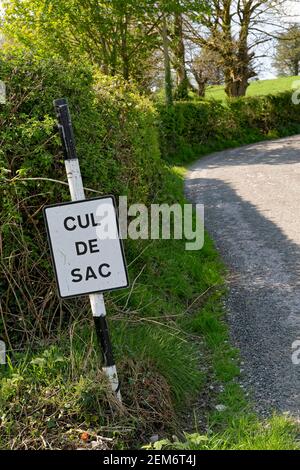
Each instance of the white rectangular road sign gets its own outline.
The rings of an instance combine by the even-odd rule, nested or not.
[[[114,198],[110,196],[48,206],[44,208],[44,213],[51,251],[60,296],[64,298],[127,287],[128,283],[128,277],[122,243],[120,238]]]

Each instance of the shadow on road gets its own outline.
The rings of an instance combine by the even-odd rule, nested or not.
[[[287,139],[280,139],[277,141],[265,141],[260,143],[223,151],[224,159],[222,159],[222,166],[242,166],[254,164],[259,164],[278,165],[300,163],[300,153],[299,136],[294,136]],[[219,166],[218,163],[214,163],[214,156],[218,156],[220,153],[218,152],[203,158],[202,169],[215,168]]]
[[[234,344],[240,348],[244,371],[242,381],[253,394],[258,409],[263,413],[267,413],[271,410],[290,411],[296,415],[300,415],[300,365],[292,364],[292,343],[300,337],[300,246],[288,239],[281,229],[264,215],[252,204],[242,199],[230,185],[221,180],[204,178],[193,178],[193,170],[186,182],[186,194],[188,199],[195,203],[203,203],[205,208],[205,227],[212,237],[230,272],[228,280],[230,287],[230,292],[227,299],[228,319],[231,334]],[[256,163],[266,163],[270,164],[283,163],[284,153],[273,149],[269,151],[264,150],[265,156]],[[242,160],[246,157],[248,166],[251,148],[238,149],[238,159],[234,157],[222,160],[222,166],[243,164]],[[210,165],[208,158],[204,165],[201,161],[201,171]],[[288,155],[286,163],[293,163],[295,157]],[[298,163],[300,158],[298,154],[295,159]]]

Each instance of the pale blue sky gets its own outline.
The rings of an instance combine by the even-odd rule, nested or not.
[[[268,57],[261,59],[261,69],[258,74],[259,78],[265,79],[274,78],[276,73],[272,66],[272,56],[274,52],[274,44],[268,43],[269,44],[262,48],[262,53],[267,53]],[[300,23],[300,0],[287,0],[282,2],[286,15],[282,17],[283,21],[282,24],[295,23],[297,22]],[[277,30],[275,27],[271,27],[270,32]]]

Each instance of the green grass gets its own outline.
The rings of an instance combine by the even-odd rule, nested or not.
[[[275,416],[268,420],[261,422],[253,416],[246,416],[233,421],[224,432],[216,433],[209,433],[205,436],[198,433],[186,433],[184,440],[180,441],[176,439],[172,441],[166,439],[159,441],[153,445],[145,446],[148,449],[155,449],[159,450],[163,449],[190,450],[299,450],[300,446],[297,440],[297,432],[295,426],[292,421],[285,417]]]
[[[292,76],[290,77],[282,77],[274,79],[264,80],[255,81],[251,82],[247,90],[246,96],[259,96],[266,95],[275,94],[286,91],[290,91],[298,87],[293,83],[300,80],[300,76]],[[207,88],[206,95],[206,99],[224,100],[226,99],[226,95],[224,90],[224,86],[211,86]]]

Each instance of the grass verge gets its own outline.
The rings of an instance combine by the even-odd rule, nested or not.
[[[270,418],[262,419],[254,412],[251,400],[241,387],[238,380],[240,372],[239,361],[239,351],[230,344],[228,327],[225,321],[225,314],[222,300],[224,295],[224,290],[217,289],[207,300],[198,315],[193,315],[185,318],[185,328],[202,339],[204,355],[201,362],[202,367],[206,370],[206,382],[200,394],[205,397],[194,403],[188,417],[189,422],[185,421],[182,425],[183,432],[177,437],[162,439],[152,444],[143,446],[147,449],[206,450],[300,450],[299,431],[299,424],[286,414],[281,415],[276,413]],[[177,167],[176,171],[183,175],[186,169]],[[212,243],[206,239],[206,246]],[[221,272],[224,273],[224,267],[221,266]]]

